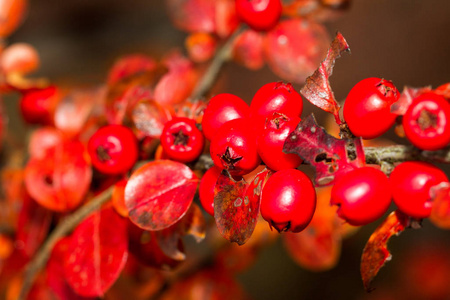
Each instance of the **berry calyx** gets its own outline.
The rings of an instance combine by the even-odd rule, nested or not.
[[[330,204],[338,206],[337,214],[351,225],[358,226],[368,224],[377,220],[387,211],[390,205],[392,196],[391,188],[387,176],[380,170],[370,167],[364,167],[352,170],[338,177],[331,191],[331,199]]]
[[[88,144],[88,151],[91,157],[92,165],[99,171],[104,174],[115,175],[123,174],[132,168],[137,160],[138,156],[138,149],[136,137],[132,131],[127,127],[120,125],[107,125],[97,130],[90,138]]]
[[[169,158],[181,162],[189,162],[193,161],[199,157],[203,150],[204,144],[204,137],[201,131],[196,126],[196,122],[192,119],[184,117],[177,117],[167,122],[165,125],[160,138],[163,150]]]
[[[310,222],[314,214],[316,206],[316,193],[312,182],[307,175],[300,171],[295,169],[286,169],[274,173],[267,181],[263,188],[261,196],[261,206],[260,208],[262,216],[269,224],[279,232],[288,231],[299,232],[306,228]]]
[[[214,216],[214,188],[219,177],[221,173],[221,169],[215,166],[213,166],[206,171],[201,180],[199,188],[199,196],[201,204],[204,209],[209,215]]]
[[[225,93],[219,94],[211,98],[206,108],[205,108],[202,120],[202,129],[204,134],[207,139],[211,141],[216,134],[220,127],[227,122],[235,119],[248,117],[249,113],[249,107],[245,101],[238,97],[232,94]]]
[[[398,100],[400,94],[391,81],[378,78],[367,78],[357,83],[350,91],[345,101],[343,112],[344,118],[350,130],[355,136],[359,136],[365,139],[372,139],[380,136],[386,132],[395,123],[396,115],[390,112],[391,105]]]
[[[413,161],[404,162],[395,167],[390,176],[390,181],[393,191],[393,198],[394,202],[401,211],[414,218],[420,219],[430,217],[432,205],[430,194],[430,188],[444,182],[448,182],[448,178],[443,171],[431,164],[425,162]]]
[[[271,29],[276,26],[281,16],[282,10],[282,5],[280,0],[235,0],[237,16],[250,27],[254,30],[259,31],[267,31]]]
[[[250,172],[256,168],[260,164],[261,160],[257,152],[256,143],[256,137],[252,129],[251,119],[243,118],[229,121],[221,127],[212,141],[210,147],[211,158],[216,166],[221,169],[227,169],[231,175],[241,176]]]
[[[424,150],[437,150],[443,148],[450,143],[450,132],[449,128],[450,120],[450,105],[445,98],[434,93],[425,93],[416,98],[409,107],[403,118],[403,126],[406,136],[411,143],[417,147]]]
[[[289,117],[283,114],[278,113],[274,113],[272,117],[266,120],[265,127],[261,134],[258,135],[257,146],[258,153],[265,164],[272,170],[277,171],[284,169],[293,169],[298,167],[302,163],[302,159],[298,155],[291,153],[287,154],[283,152],[284,143],[288,135],[295,130],[297,125],[300,121],[300,117]]]

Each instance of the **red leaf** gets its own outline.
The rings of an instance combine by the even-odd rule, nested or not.
[[[175,260],[164,253],[161,249],[158,242],[155,231],[147,231],[138,227],[131,222],[129,222],[128,230],[130,238],[129,243],[129,248],[130,252],[138,261],[146,266],[169,270],[178,266],[181,260]],[[178,252],[183,253],[184,251],[182,242],[179,240],[176,246]]]
[[[160,230],[168,227],[174,224],[184,216],[190,207],[197,188],[198,179],[192,171],[185,165],[181,163],[168,160],[159,160],[148,163],[141,167],[133,173],[128,182],[125,189],[125,203],[129,211],[129,217],[132,222],[143,229],[150,230]]]
[[[430,217],[430,221],[435,225],[440,228],[445,229],[450,229],[450,183],[445,182],[431,188],[430,193],[433,203]]]
[[[51,255],[47,264],[46,272],[47,276],[47,284],[57,296],[61,300],[72,300],[95,299],[93,298],[86,298],[79,295],[75,293],[73,289],[69,286],[65,278],[64,268],[64,264],[66,255],[70,250],[70,237],[65,237],[56,243],[52,251]]]
[[[447,99],[448,100],[450,100],[450,83],[446,83],[446,84],[441,85],[434,90],[435,93],[441,95]]]
[[[43,206],[51,210],[62,212],[71,210],[78,206],[82,201],[90,186],[92,175],[92,170],[90,164],[89,157],[84,146],[79,141],[65,141],[48,150],[43,157],[32,157],[28,162],[25,171],[25,184],[27,190],[34,200]]]
[[[318,126],[312,114],[300,122],[297,127],[286,139],[283,150],[286,153],[294,153],[300,156],[306,162],[312,165],[315,169],[315,183],[320,186],[330,184],[334,181],[336,174],[347,171],[354,168],[365,166],[365,156],[360,138],[348,139],[338,139],[328,134],[322,127]]]
[[[393,235],[397,235],[409,226],[409,217],[397,210],[391,213],[379,226],[372,234],[364,248],[361,260],[361,274],[364,286],[367,292],[371,290],[370,284],[381,268],[384,266],[385,262],[391,260],[391,255],[387,248],[387,244],[389,240]]]
[[[165,0],[168,8],[169,17],[176,27],[182,30],[190,32],[207,32],[211,33],[215,31],[215,1],[207,0]]]
[[[415,98],[417,97],[421,94],[432,90],[430,89],[432,88],[428,87],[416,88],[405,86],[398,100],[391,105],[391,112],[398,115],[404,115]]]
[[[237,62],[246,67],[250,69],[255,70],[259,69],[263,67],[264,63],[263,49],[264,39],[263,35],[259,32],[254,31],[249,29],[243,32],[236,40],[234,44],[233,51],[233,59]]]
[[[192,63],[178,52],[173,52],[164,59],[163,64],[169,71],[164,75],[161,78],[155,86],[154,95],[155,101],[163,105],[170,105],[182,102],[188,98],[193,90],[197,82],[199,76]]]
[[[17,226],[16,239],[16,248],[24,253],[27,257],[31,258],[39,248],[46,237],[49,230],[52,218],[51,212],[40,206],[34,201],[25,195],[23,202],[22,208],[20,212]]]
[[[154,71],[156,69],[157,65],[156,61],[152,58],[148,56],[141,54],[132,54],[121,58],[115,62],[113,66],[110,70],[108,76],[107,82],[110,86],[115,84],[133,75],[141,73],[145,73]]]
[[[320,189],[317,190],[317,206],[316,211],[311,222],[305,230],[299,233],[287,233],[283,235],[284,239],[284,243],[290,255],[296,263],[305,268],[312,271],[324,271],[332,268],[338,263],[340,255],[342,242],[341,231],[341,227],[342,221],[337,218],[335,207],[330,206],[330,201],[331,187]]]
[[[140,132],[147,136],[155,138],[159,138],[166,122],[171,119],[171,115],[168,109],[154,101],[148,100],[143,100],[136,104],[132,112],[132,118],[135,125]]]
[[[198,205],[193,203],[184,217],[175,224],[168,228],[155,232],[155,236],[158,244],[163,253],[174,260],[181,261],[185,259],[185,254],[179,246],[182,242],[181,238],[187,234],[192,235],[196,240],[198,242],[202,241],[205,237],[206,225],[202,212]]]
[[[282,21],[273,29],[267,33],[265,41],[265,53],[268,65],[275,74],[288,81],[303,84],[308,75],[312,74],[326,54],[326,50],[329,46],[330,40],[328,32],[324,26],[310,20],[297,18]]]
[[[299,91],[303,96],[314,105],[325,111],[333,114],[338,122],[339,119],[339,111],[340,107],[334,96],[330,85],[329,78],[332,74],[335,60],[340,57],[343,52],[350,51],[349,45],[341,34],[338,32],[329,49],[326,57],[320,64],[314,73],[306,79],[306,85]]]
[[[73,90],[62,98],[56,108],[54,115],[54,121],[55,127],[59,129],[68,135],[75,136],[80,133],[85,125],[88,118],[94,109],[104,98],[106,94],[106,90],[103,86],[99,88],[82,90],[82,89]]]
[[[77,226],[72,235],[64,266],[67,281],[72,288],[80,295],[90,297],[103,296],[119,276],[126,263],[128,252],[127,222],[110,208],[108,208],[94,213]]]
[[[218,179],[214,189],[214,216],[219,232],[229,241],[242,245],[250,238],[256,226],[258,220],[260,204],[260,197],[263,183],[270,171],[266,169],[262,171],[249,183],[243,180],[235,181],[225,169]]]

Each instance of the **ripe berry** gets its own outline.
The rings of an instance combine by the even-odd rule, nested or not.
[[[204,144],[204,137],[201,131],[196,126],[196,122],[192,119],[184,117],[176,117],[166,123],[163,130],[160,138],[163,151],[172,159],[184,163],[193,161],[199,157],[203,150]]]
[[[250,27],[257,31],[267,31],[273,28],[278,22],[281,16],[282,10],[281,0],[236,0],[236,10],[238,17]]]
[[[257,150],[263,162],[271,169],[277,171],[284,169],[292,169],[296,168],[301,164],[302,160],[298,155],[292,153],[288,154],[284,153],[283,150],[284,143],[288,135],[295,130],[296,126],[300,122],[300,118],[296,117],[289,117],[285,115],[277,113],[274,113],[272,117],[266,120],[265,127],[261,134],[258,135],[257,142]]]
[[[302,98],[298,92],[297,93],[291,83],[273,82],[264,85],[255,94],[250,105],[250,118],[254,119],[257,123],[257,127],[262,129],[264,125],[266,118],[271,117],[275,112],[294,117],[300,117],[303,109],[303,102]]]
[[[403,126],[406,136],[411,143],[417,147],[424,150],[437,150],[443,148],[450,143],[450,105],[445,98],[434,93],[425,93],[416,98],[410,106],[403,118]]]
[[[105,174],[114,175],[123,174],[132,168],[138,157],[138,149],[136,137],[132,131],[127,127],[120,125],[109,125],[100,128],[92,135],[88,143],[88,151],[91,157],[92,165],[99,171]]]
[[[398,100],[400,94],[391,81],[378,78],[367,78],[357,83],[351,90],[346,98],[343,111],[344,117],[352,133],[365,139],[372,139],[382,135],[394,124],[396,115],[390,112],[390,106]]]
[[[338,177],[331,191],[331,204],[338,206],[337,214],[351,225],[359,226],[368,224],[380,218],[388,209],[391,202],[392,194],[387,176],[380,170],[370,167],[364,167],[352,170]]]
[[[316,193],[313,184],[307,175],[300,171],[295,169],[286,169],[274,173],[267,181],[263,188],[261,196],[261,206],[260,210],[263,218],[273,227],[279,232],[284,231],[300,232],[309,224],[314,214],[316,206]]]
[[[411,217],[420,219],[428,217],[431,213],[432,203],[430,197],[430,188],[442,182],[448,182],[448,178],[443,171],[431,164],[423,162],[412,161],[402,163],[395,167],[390,176],[390,180],[393,191],[393,198],[394,202],[400,210]]]
[[[215,166],[213,166],[206,171],[201,180],[199,188],[199,195],[200,201],[205,211],[212,216],[214,216],[214,188],[219,176],[221,173],[221,169]]]
[[[244,118],[248,117],[249,113],[249,107],[245,101],[238,97],[232,94],[222,93],[224,94],[219,94],[211,98],[204,112],[202,123],[202,129],[204,134],[207,139],[211,141],[216,134],[218,129],[224,124],[229,121],[240,118]]]
[[[24,94],[20,101],[20,107],[22,115],[24,119],[27,123],[34,124],[49,125],[53,124],[53,116],[56,105],[58,100],[57,97],[57,88],[54,86],[50,86],[43,89],[32,89],[24,93]]]
[[[231,175],[235,175],[240,176],[249,173],[259,165],[261,160],[257,152],[256,143],[256,137],[252,129],[251,119],[245,118],[238,119],[232,120],[224,124],[217,132],[210,145],[210,151],[211,157],[215,165],[221,169],[227,169]]]

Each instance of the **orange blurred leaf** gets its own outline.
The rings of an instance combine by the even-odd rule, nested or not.
[[[432,208],[430,217],[430,221],[436,226],[443,229],[450,229],[450,183],[445,182],[431,188],[430,193],[432,200]]]
[[[393,235],[397,235],[404,231],[410,224],[409,217],[397,210],[396,210],[387,217],[372,234],[364,248],[361,260],[361,266],[360,270],[364,286],[367,292],[372,290],[370,285],[372,281],[383,266],[384,266],[385,262],[391,260],[391,255],[387,248],[387,244],[389,240]]]

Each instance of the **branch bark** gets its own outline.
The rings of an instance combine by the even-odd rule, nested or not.
[[[18,300],[25,300],[37,274],[44,266],[47,262],[51,252],[54,246],[59,240],[70,232],[82,221],[93,212],[98,209],[111,198],[113,187],[110,187],[87,203],[65,219],[54,229],[45,242],[27,266],[24,276],[24,278]]]

